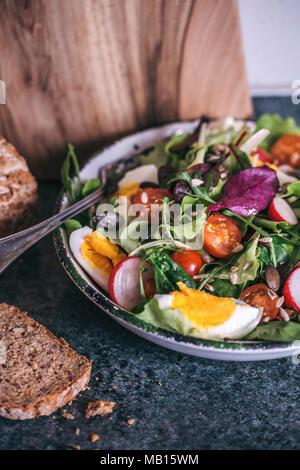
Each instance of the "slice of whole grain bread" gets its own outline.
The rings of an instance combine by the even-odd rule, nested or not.
[[[23,229],[29,226],[34,222],[37,215],[37,183],[34,177],[30,172],[25,160],[17,151],[13,145],[8,142],[0,134],[0,238]]]
[[[91,362],[85,357],[72,350],[63,339],[59,340],[48,330],[15,307],[2,303],[0,307],[0,415],[7,418],[24,420],[43,415],[49,415],[58,408],[63,406],[77,395],[88,384],[91,370]]]

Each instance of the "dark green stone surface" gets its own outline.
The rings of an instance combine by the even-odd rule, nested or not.
[[[299,387],[300,365],[294,365],[290,359],[251,363],[239,363],[204,360],[169,351],[146,341],[125,330],[104,314],[75,287],[59,263],[54,250],[51,235],[31,249],[1,276],[0,285],[1,300],[18,306],[47,327],[59,337],[63,336],[77,351],[88,356],[93,362],[90,389],[82,393],[66,410],[74,415],[75,420],[65,420],[59,411],[49,417],[43,417],[28,421],[10,421],[0,417],[0,449],[62,449],[69,445],[80,445],[81,449],[177,449],[299,449],[300,426],[299,413]],[[269,109],[288,115],[299,115],[300,107],[292,106],[289,99],[255,99],[255,106],[259,113]],[[114,400],[117,406],[111,416],[85,419],[85,411],[88,400]],[[45,218],[50,215],[60,185],[53,183],[42,183],[40,187],[42,213]],[[97,433],[101,437],[93,444],[90,440],[90,433]],[[136,421],[131,426],[127,422],[131,417]],[[75,436],[75,430],[78,426],[81,435]]]

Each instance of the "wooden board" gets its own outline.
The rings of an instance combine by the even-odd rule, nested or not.
[[[213,116],[233,115],[237,117],[250,117],[252,112],[245,72],[236,0],[27,0],[0,0],[0,79],[6,82],[6,105],[0,105],[0,130],[27,158],[35,174],[42,178],[56,178],[65,154],[67,141],[74,143],[81,157],[87,156],[90,151],[130,131],[180,119],[186,119],[206,114]]]

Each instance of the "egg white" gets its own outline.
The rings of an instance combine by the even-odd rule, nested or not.
[[[226,338],[235,339],[242,338],[251,332],[258,324],[262,315],[262,309],[256,308],[235,299],[232,299],[236,305],[235,310],[228,320],[221,324],[213,327],[203,328],[196,326],[191,322],[191,326],[195,328],[198,337],[206,339],[222,339]],[[172,295],[168,294],[157,294],[155,296],[161,309],[171,308],[172,302]]]
[[[98,267],[91,266],[86,258],[84,258],[81,252],[81,247],[84,241],[84,238],[93,230],[88,227],[83,227],[72,232],[70,236],[69,243],[70,248],[72,253],[76,260],[81,266],[90,276],[93,280],[103,288],[108,291],[108,286],[110,274],[106,272]]]
[[[145,182],[158,183],[158,171],[157,167],[153,164],[143,165],[127,172],[122,179],[121,179],[118,184],[120,190],[125,186],[132,183],[140,183]]]

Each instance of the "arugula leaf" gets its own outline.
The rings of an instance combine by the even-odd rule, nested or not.
[[[281,342],[291,342],[296,340],[300,340],[300,323],[292,321],[287,322],[281,321],[272,321],[257,327],[249,334],[243,339],[246,340],[261,340]]]
[[[273,252],[275,256],[276,261],[276,265],[283,262],[292,262],[294,250],[294,246],[285,242],[285,239],[278,236],[273,236]],[[267,266],[271,263],[273,264],[273,259],[271,250],[265,246],[261,245],[260,248],[260,253],[258,258],[261,263],[263,268]]]
[[[234,175],[240,172],[245,169],[252,168],[252,164],[247,154],[235,146],[231,144],[229,144],[230,153],[231,157],[231,171],[232,175]]]
[[[179,151],[175,151],[171,148],[178,144],[182,143],[188,140],[190,136],[190,134],[178,134],[180,135],[176,135],[172,136],[170,140],[166,144],[164,149],[165,153],[171,157],[171,165],[177,169],[179,168],[179,162],[186,152],[186,149],[181,150]]]
[[[280,233],[284,230],[290,228],[291,226],[289,223],[285,222],[280,222],[272,221],[263,217],[255,216],[254,219],[254,223],[258,225],[259,226],[267,228],[273,231],[273,232]]]
[[[300,181],[297,182],[293,183],[292,183],[287,186],[287,192],[281,197],[286,198],[293,196],[297,196],[295,197],[300,198]]]
[[[68,151],[67,156],[63,164],[61,171],[61,180],[65,190],[67,194],[68,199],[71,204],[78,201],[81,197],[81,184],[80,177],[79,166],[73,145],[69,143],[68,146]],[[71,165],[72,163],[75,173],[75,180],[72,179],[70,175],[71,171]]]
[[[300,127],[296,125],[296,123],[294,119],[290,117],[286,118],[282,118],[279,114],[264,114],[257,120],[256,125],[256,131],[265,128],[269,130],[270,134],[264,140],[260,145],[264,150],[269,151],[274,143],[284,134],[296,134],[300,135]]]

